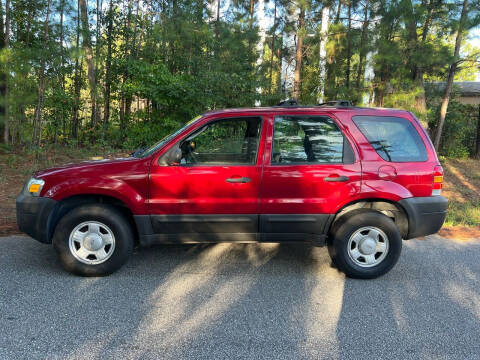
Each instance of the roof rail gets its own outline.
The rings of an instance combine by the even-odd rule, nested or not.
[[[353,107],[353,104],[348,100],[334,100],[332,101],[328,101],[317,105],[315,106],[322,107]],[[301,106],[296,99],[287,99],[280,102],[276,105],[274,106],[279,107],[299,107]]]
[[[332,100],[334,101],[329,101],[322,103],[321,103],[316,106],[323,107],[353,107],[353,104],[348,100]]]
[[[299,104],[297,100],[295,99],[286,99],[277,104],[276,106],[281,107],[295,107],[299,106]]]

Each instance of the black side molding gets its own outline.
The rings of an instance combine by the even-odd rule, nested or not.
[[[154,243],[179,243],[236,242],[301,242],[310,241],[319,246],[325,245],[326,233],[333,218],[334,214],[266,214],[262,215],[252,214],[226,215],[222,214],[214,215],[138,215],[134,216],[135,221],[141,246],[148,246]]]
[[[224,215],[222,214],[212,215],[137,215],[133,217],[135,221],[139,236],[139,241],[142,246],[148,246],[155,243],[188,243],[211,242],[254,242],[258,240],[258,214],[252,214]]]
[[[219,214],[217,215],[150,215],[153,231],[153,233],[162,234],[197,233],[256,233],[258,230],[258,214],[249,214],[227,215]]]
[[[286,234],[291,233],[315,234],[320,235],[324,234],[325,226],[332,215],[330,214],[266,214],[264,215],[260,215],[260,224],[259,233],[282,233]]]

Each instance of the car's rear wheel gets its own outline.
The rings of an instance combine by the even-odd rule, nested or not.
[[[113,207],[105,204],[92,204],[78,207],[70,211],[61,219],[56,228],[53,239],[53,244],[65,269],[78,275],[87,276],[101,276],[110,274],[122,266],[128,259],[132,252],[133,246],[133,235],[131,227],[128,221],[122,213]]]
[[[394,222],[384,214],[366,209],[360,209],[347,214],[342,217],[334,224],[328,244],[328,250],[334,264],[349,277],[366,279],[375,278],[384,274],[391,270],[398,260],[401,253],[402,245],[402,241],[400,233]]]

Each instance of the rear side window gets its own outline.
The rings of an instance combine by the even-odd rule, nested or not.
[[[353,163],[354,159],[353,152],[348,142],[344,137],[342,133],[333,120],[325,116],[278,116],[275,117],[273,147],[271,163],[276,164],[329,163]]]
[[[428,158],[425,146],[422,140],[411,122],[406,119],[397,117],[369,116],[355,116],[351,118],[379,155],[385,160],[391,162],[417,162],[426,161]]]

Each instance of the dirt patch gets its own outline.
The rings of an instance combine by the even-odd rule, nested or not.
[[[465,240],[480,239],[480,227],[452,226],[444,226],[437,234],[447,239]]]
[[[32,175],[36,171],[42,169],[90,159],[95,156],[101,156],[105,158],[112,158],[126,155],[127,154],[111,151],[107,151],[99,149],[76,149],[60,147],[58,148],[40,149],[40,151],[31,151],[20,149],[15,149],[7,151],[0,149],[0,236],[5,236],[20,233],[17,227],[15,199],[22,190],[25,183]]]

